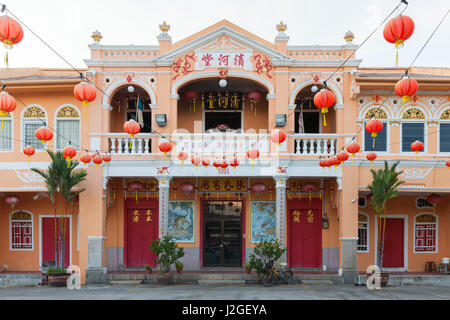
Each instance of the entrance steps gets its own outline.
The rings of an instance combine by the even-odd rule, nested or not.
[[[41,274],[39,273],[0,273],[0,288],[12,287],[19,286],[34,286],[39,284],[41,280]]]

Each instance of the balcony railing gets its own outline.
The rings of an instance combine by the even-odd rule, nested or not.
[[[112,155],[147,155],[159,153],[158,145],[161,139],[166,139],[174,143],[173,152],[185,151],[186,153],[236,155],[242,154],[245,155],[250,148],[257,148],[262,155],[272,152],[295,156],[325,156],[334,155],[336,151],[345,144],[345,138],[350,138],[354,136],[350,134],[288,134],[287,141],[280,146],[271,147],[270,134],[250,134],[228,133],[199,133],[191,134],[180,133],[163,135],[157,134],[141,133],[132,138],[125,133],[107,133],[105,134],[90,134],[91,137],[100,137],[107,140],[108,150]]]

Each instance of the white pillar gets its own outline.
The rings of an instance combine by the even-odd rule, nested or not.
[[[171,177],[164,176],[166,177],[158,177],[159,197],[159,239],[163,238],[167,233],[168,229],[168,220],[169,198],[169,192],[170,184],[169,184]]]
[[[285,177],[279,178],[281,177],[275,177],[276,185],[276,235],[282,246],[286,246],[285,234],[286,214],[286,184],[287,178]]]

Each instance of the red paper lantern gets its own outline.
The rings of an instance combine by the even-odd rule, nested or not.
[[[76,153],[76,149],[69,145],[70,146],[65,147],[62,152],[63,153],[63,157],[69,162],[71,161],[71,159],[75,157]]]
[[[185,92],[183,96],[184,99],[193,104],[193,110],[195,113],[195,109],[196,103],[198,100],[199,95],[198,94],[197,92],[192,90],[189,90]]]
[[[103,162],[101,161],[103,161],[101,156],[98,154],[97,154],[92,157],[92,161],[94,162],[97,167],[99,167],[97,166]]]
[[[337,154],[337,159],[341,162],[339,163],[344,163],[344,161],[348,160],[349,156],[348,152],[342,151]]]
[[[110,154],[105,154],[101,156],[103,157],[102,158],[103,162],[108,163],[112,160],[110,159],[112,159]]]
[[[347,149],[348,152],[351,153],[352,156],[356,156],[355,155],[360,149],[360,145],[355,142],[353,142],[349,144],[346,149]]]
[[[182,151],[180,152],[179,153],[177,157],[179,161],[180,160],[183,163],[188,157],[188,153],[183,151]]]
[[[315,94],[314,99],[314,103],[317,108],[321,109],[321,111],[323,115],[324,122],[324,126],[327,126],[326,121],[325,113],[327,113],[329,108],[333,106],[335,102],[335,97],[334,93],[326,89],[321,90]]]
[[[85,81],[81,82],[75,86],[74,90],[74,94],[75,96],[78,100],[82,101],[82,106],[88,106],[89,102],[93,101],[96,97],[96,91],[95,87],[89,84]]]
[[[255,193],[258,196],[263,192],[265,191],[266,187],[265,183],[257,182],[251,185],[251,191]]]
[[[221,163],[220,162],[216,160],[216,161],[213,162],[213,166],[217,168],[218,169],[221,165]]]
[[[421,142],[417,140],[416,141],[412,143],[410,147],[411,147],[411,150],[415,152],[417,155],[422,149],[423,151],[424,146],[425,145]]]
[[[256,90],[252,90],[248,95],[248,99],[249,99],[251,103],[256,103],[260,101],[262,99],[263,95],[260,91]]]
[[[205,168],[209,166],[210,164],[210,160],[208,159],[203,159],[202,162],[202,164]]]
[[[18,44],[23,38],[23,30],[19,23],[15,20],[5,15],[0,17],[0,40],[5,46],[7,50],[5,54],[5,59],[6,65],[8,68],[8,49],[12,49],[14,44]]]
[[[193,193],[195,190],[195,186],[190,182],[185,182],[180,185],[180,191],[181,191],[186,195],[184,196],[189,196],[189,194]]]
[[[144,185],[140,182],[139,181],[135,181],[131,183],[130,183],[128,187],[129,189],[129,190],[137,192],[142,191],[144,189]]]
[[[10,205],[13,210],[14,208],[14,206],[18,203],[19,199],[19,197],[15,195],[10,195],[5,198],[5,202],[9,205]]]
[[[341,163],[341,161],[335,156],[333,156],[330,161],[331,165],[335,165],[333,166],[338,167]]]
[[[80,161],[84,163],[86,165],[91,162],[91,158],[92,159],[90,155],[86,153],[80,156]]]
[[[52,140],[53,136],[53,131],[46,127],[41,127],[36,130],[35,135],[37,139],[42,141],[42,144],[44,144],[48,141]]]
[[[445,164],[446,166],[450,168],[450,160],[447,160]]]
[[[10,95],[6,92],[5,93],[4,91],[0,93],[0,117],[7,117],[8,114],[16,109],[16,100]]]
[[[230,162],[230,166],[233,167],[234,170],[238,165],[239,167],[239,160],[237,158],[233,158]]]
[[[191,162],[196,168],[202,161],[201,157],[197,156],[192,156],[191,158]]]
[[[375,139],[377,136],[378,132],[382,131],[383,127],[383,123],[380,120],[376,119],[371,119],[366,123],[365,128],[367,132],[371,133],[371,137],[373,138],[373,144],[372,148],[376,147],[375,146]]]
[[[372,153],[368,153],[366,156],[367,160],[371,161],[372,162],[377,158],[377,154],[374,152],[370,152]]]
[[[228,163],[225,159],[223,160],[222,161],[221,163],[220,161],[220,167],[224,169],[228,167]]]
[[[412,78],[405,77],[397,82],[394,89],[395,89],[396,94],[402,98],[403,103],[407,103],[411,100],[409,99],[416,94],[418,90],[418,82],[414,79],[410,79]]]
[[[159,144],[159,150],[165,154],[171,151],[172,149],[172,145],[171,143],[167,141],[164,141]]]
[[[286,139],[286,134],[283,130],[277,129],[275,130],[273,130],[271,134],[271,138],[272,142],[280,144],[284,142]]]
[[[34,156],[35,150],[32,146],[28,145],[23,149],[23,152],[29,159],[33,154]]]
[[[413,20],[409,17],[400,15],[400,16],[393,18],[387,22],[385,26],[383,31],[383,35],[386,41],[390,43],[394,43],[396,48],[401,48],[406,40],[413,34],[415,26]]]
[[[124,127],[125,132],[129,134],[131,138],[134,138],[134,134],[135,135],[139,133],[141,128],[139,124],[133,119],[132,119],[125,122]]]
[[[321,160],[320,162],[319,160],[319,165],[323,168],[325,168],[327,165],[327,160]]]
[[[251,149],[247,151],[247,157],[253,160],[257,159],[258,157],[259,159],[259,150],[257,149]]]
[[[432,204],[435,205],[439,203],[442,199],[442,198],[439,194],[435,193],[433,193],[427,197],[427,201]]]

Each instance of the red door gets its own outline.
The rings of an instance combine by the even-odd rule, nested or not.
[[[386,218],[384,249],[383,261],[382,266],[388,268],[404,268],[404,219],[400,218]],[[383,219],[381,219],[380,225],[383,226]]]
[[[149,250],[151,246],[152,241],[158,238],[158,223],[157,200],[139,200],[137,204],[134,199],[126,202],[126,206],[125,210],[126,214],[126,267],[142,267],[147,264],[151,266],[156,266],[154,259],[157,257]]]
[[[288,247],[289,265],[292,267],[307,268],[320,268],[322,263],[322,248],[321,221],[322,217],[321,206],[321,201],[318,199],[293,200],[289,201],[288,219],[289,221],[288,226],[289,240]]]
[[[42,218],[42,261],[44,266],[48,262],[56,262],[56,255],[55,248],[56,244],[55,225],[55,218]],[[66,217],[65,240],[65,251],[64,264],[67,268],[70,264],[70,219]],[[59,217],[56,224],[59,229]]]

